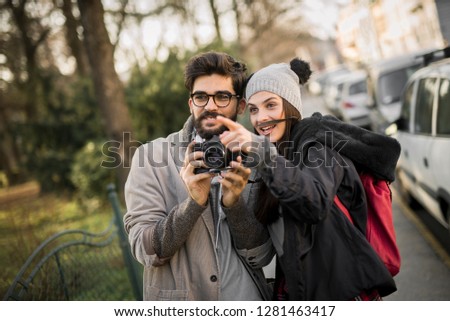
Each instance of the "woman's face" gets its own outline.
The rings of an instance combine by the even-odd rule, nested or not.
[[[269,125],[265,125],[266,122],[285,118],[285,114],[283,106],[283,101],[281,97],[273,93],[266,91],[262,91],[256,93],[249,98],[247,102],[248,108],[249,108],[250,118],[252,125],[256,130],[258,134],[269,137],[271,143],[276,143],[281,139],[286,129],[286,122],[284,121]]]

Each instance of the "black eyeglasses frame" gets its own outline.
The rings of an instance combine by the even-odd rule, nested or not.
[[[194,105],[195,106],[199,108],[203,108],[208,104],[211,97],[212,97],[215,104],[218,108],[224,108],[228,107],[230,103],[232,98],[235,97],[238,99],[241,97],[240,95],[228,93],[220,92],[218,92],[214,94],[209,94],[202,92],[196,92],[191,94],[190,93],[190,98],[191,98]],[[208,96],[208,98],[205,103],[204,105],[196,105],[194,97],[196,95],[204,95]],[[216,99],[217,94],[218,95],[224,95],[228,96],[228,102],[225,106],[217,104]]]

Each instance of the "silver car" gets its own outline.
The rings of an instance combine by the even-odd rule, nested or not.
[[[361,69],[338,77],[335,81],[339,83],[339,93],[337,97],[335,113],[336,113],[337,117],[348,123],[358,126],[368,128],[370,127],[370,112],[366,104],[368,98],[367,89],[367,73]]]

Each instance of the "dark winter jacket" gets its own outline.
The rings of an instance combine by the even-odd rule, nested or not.
[[[287,160],[283,157],[266,151],[264,164],[259,169],[264,181],[279,200],[284,227],[283,253],[279,260],[285,276],[290,300],[348,300],[357,296],[363,291],[378,290],[382,297],[396,291],[396,285],[389,272],[365,238],[365,229],[367,218],[365,194],[356,168],[373,171],[374,175],[393,181],[395,165],[400,151],[399,144],[392,138],[376,134],[360,128],[343,123],[332,117],[316,113],[311,117],[303,119],[292,127],[291,136],[293,147]],[[333,202],[336,193],[352,214],[354,226]]]

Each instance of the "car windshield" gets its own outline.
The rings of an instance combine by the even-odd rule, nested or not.
[[[362,93],[367,93],[367,85],[365,80],[363,81],[357,82],[353,84],[349,87],[349,93],[350,95],[354,95]]]
[[[378,97],[379,101],[383,104],[389,104],[394,103],[399,101],[403,89],[408,79],[411,75],[415,71],[421,66],[419,65],[415,65],[413,66],[409,66],[380,76],[379,83],[379,88]]]

